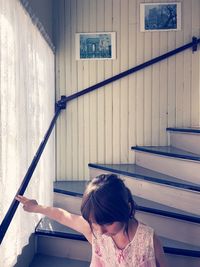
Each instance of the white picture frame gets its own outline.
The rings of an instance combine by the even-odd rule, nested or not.
[[[116,32],[97,32],[93,33],[76,33],[75,37],[76,51],[76,60],[111,60],[116,59]]]
[[[181,3],[179,2],[170,2],[166,3],[141,3],[140,6],[140,28],[141,32],[152,31],[176,31],[181,30]]]

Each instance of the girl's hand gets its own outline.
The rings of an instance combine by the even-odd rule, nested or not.
[[[23,203],[23,209],[28,212],[34,212],[36,209],[38,205],[37,201],[33,199],[29,199],[23,196],[19,195],[14,199],[18,200],[22,205]]]

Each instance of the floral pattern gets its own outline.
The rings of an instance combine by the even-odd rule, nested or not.
[[[95,232],[95,236],[93,236],[92,245],[93,252],[92,257],[92,261],[90,267],[150,267],[156,267],[154,248],[153,240],[154,230],[150,227],[141,223],[139,223],[134,237],[128,245],[123,249],[117,248],[114,242],[111,237],[105,235],[101,235]]]

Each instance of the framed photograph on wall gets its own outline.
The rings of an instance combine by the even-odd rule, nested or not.
[[[108,60],[115,59],[116,57],[116,33],[114,32],[99,32],[95,33],[76,33],[76,42],[75,40],[76,48],[76,59],[79,60]]]
[[[179,2],[171,2],[167,3],[141,3],[140,6],[140,29],[142,32],[149,31],[174,31],[181,30],[181,3]]]

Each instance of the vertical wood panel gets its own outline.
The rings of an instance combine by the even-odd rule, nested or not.
[[[135,116],[136,110],[136,75],[130,75],[128,79],[129,83],[128,85],[129,91],[129,109],[128,122],[129,128],[128,126],[129,132],[128,131],[129,136],[129,140],[128,147],[129,148],[128,153],[129,162],[134,162],[135,160],[135,153],[130,149],[132,145],[136,143],[136,120]],[[134,0],[130,0],[132,1],[129,1],[129,48],[129,68],[136,66],[136,44],[135,40],[137,31],[137,14],[136,1]]]
[[[104,88],[100,88],[97,92],[98,102],[98,138],[97,142],[98,146],[98,162],[102,163],[105,162],[105,107]],[[105,0],[97,0],[97,11],[98,9],[97,16],[97,31],[102,32],[105,30],[104,24],[105,22]],[[104,61],[100,60],[101,61],[97,61],[97,81],[99,82],[104,80],[105,79],[104,70]]]
[[[78,164],[77,163],[78,173],[78,177],[76,178],[82,179],[80,180],[84,179],[84,167],[85,169],[84,160],[84,98],[82,97],[78,99],[78,160],[77,158]],[[81,0],[77,0],[77,33],[83,32],[83,6],[84,2]],[[79,91],[84,88],[83,87],[83,61],[78,61],[77,64],[77,77],[78,91]]]
[[[113,126],[112,124],[113,132],[113,140],[111,144],[112,144],[113,148],[112,147],[113,153],[113,162],[120,163],[120,146],[121,148],[120,139],[120,111],[120,96],[121,94],[120,81],[117,81],[113,83]],[[120,31],[120,24],[121,20],[120,16],[121,0],[114,0],[113,5],[113,31],[116,32],[116,42],[117,56],[116,60],[113,61],[113,75],[119,74],[120,70],[120,47],[119,45],[121,36]]]
[[[95,91],[90,94],[90,162],[97,162],[97,113],[97,92]],[[96,22],[97,14],[97,5],[96,0],[90,0],[90,32],[96,32],[97,30],[97,20]],[[90,61],[90,85],[93,85],[97,83],[97,61]]]
[[[114,85],[110,84],[105,87],[105,161],[109,163],[112,163],[112,128],[113,112],[112,105],[113,107],[112,98],[112,88],[113,86]],[[105,27],[106,31],[112,31],[112,19],[113,15],[112,10],[112,0],[108,0],[106,1],[105,2]],[[112,60],[107,60],[105,63],[105,79],[109,78],[113,76],[112,65]]]
[[[197,87],[199,87],[199,70],[200,66],[199,65],[199,61],[198,57],[196,53],[192,54],[192,87],[191,85],[192,95],[191,114],[191,123],[194,127],[195,126],[199,125],[200,121],[199,115],[200,117],[199,110],[199,100],[199,90],[196,90]],[[199,36],[200,34],[200,16],[199,12],[200,8],[200,1],[196,0],[193,0],[192,3],[192,35],[195,36]]]
[[[90,122],[89,118],[90,114],[90,97],[87,93],[87,95],[84,95],[84,141],[84,146],[83,144],[84,150],[84,167],[85,165],[84,172],[84,176],[86,177],[90,176],[89,175],[87,164],[89,163],[90,155],[90,130],[89,132],[90,126]],[[89,22],[90,10],[89,6],[90,2],[89,0],[84,0],[83,11],[83,31],[86,32],[88,31],[89,27]],[[87,88],[89,86],[90,82],[89,63],[89,61],[84,61],[83,64],[84,69],[84,73],[83,82],[84,88]]]
[[[120,116],[121,122],[120,128],[121,134],[121,162],[125,164],[128,160],[128,131],[127,133],[128,125],[128,79],[126,78],[121,80],[121,115],[120,113],[121,117]],[[121,0],[121,37],[120,41],[121,51],[121,55],[120,59],[121,61],[120,72],[124,71],[128,69],[128,38],[129,40],[128,31],[128,0]]]

